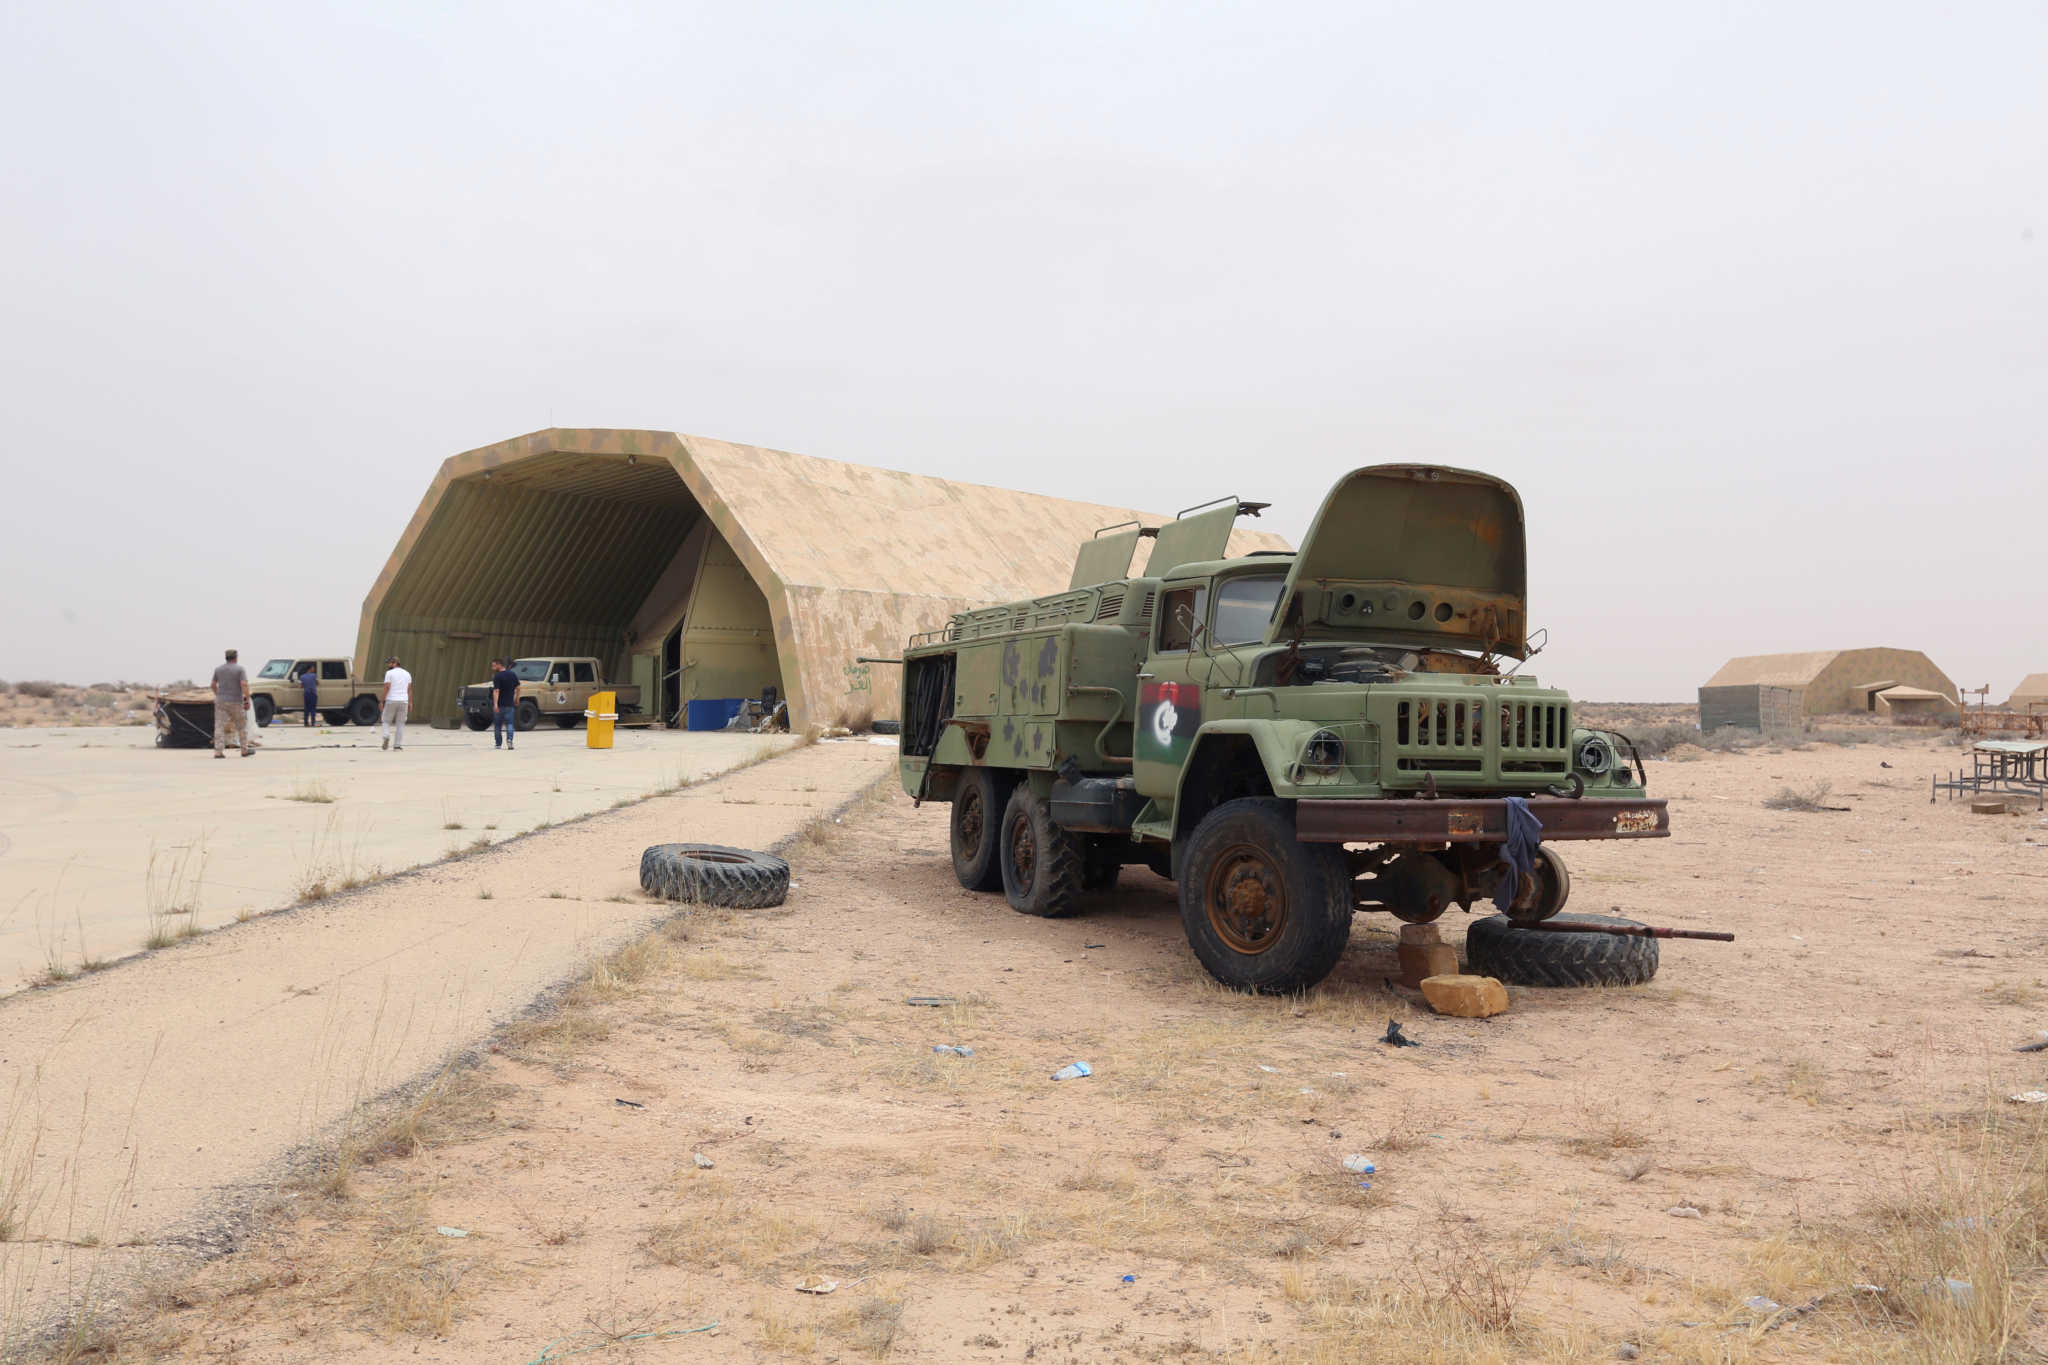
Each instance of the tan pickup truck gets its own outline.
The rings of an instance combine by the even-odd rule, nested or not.
[[[250,681],[253,720],[259,726],[268,726],[277,714],[304,712],[304,695],[300,677],[311,667],[318,675],[315,710],[332,726],[354,723],[363,726],[376,725],[381,710],[378,695],[382,680],[372,684],[352,677],[352,661],[344,657],[299,656],[274,658],[265,663]]]
[[[514,724],[519,731],[532,730],[543,717],[551,717],[559,728],[572,729],[582,721],[591,696],[599,691],[615,692],[619,716],[638,714],[640,710],[640,687],[606,683],[601,665],[595,658],[586,656],[520,658],[509,665],[520,681]],[[492,685],[489,681],[463,686],[457,700],[468,728],[479,732],[490,728],[493,710]]]

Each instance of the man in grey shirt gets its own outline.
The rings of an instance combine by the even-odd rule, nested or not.
[[[250,693],[246,670],[237,662],[238,650],[228,649],[225,653],[225,662],[214,670],[211,686],[214,698],[214,758],[223,758],[226,739],[231,734],[238,740],[242,756],[248,757],[252,752],[248,723]]]

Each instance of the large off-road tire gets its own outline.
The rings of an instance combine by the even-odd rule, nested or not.
[[[1653,978],[1659,966],[1659,944],[1655,938],[1586,933],[1558,932],[1517,927],[1504,916],[1494,915],[1473,921],[1467,930],[1466,955],[1470,973],[1495,977],[1508,984],[1544,987],[1624,986],[1644,984]],[[1635,921],[1599,915],[1573,915],[1558,919],[1606,925],[1634,925]]]
[[[464,722],[468,729],[474,732],[481,732],[490,728],[491,722],[491,717],[471,712],[464,712]]]
[[[331,727],[341,727],[350,724],[350,715],[348,709],[339,709],[337,710],[324,710],[320,713],[323,720]]]
[[[574,729],[581,723],[583,718],[578,714],[560,714],[554,717],[555,723],[559,729],[566,730]]]
[[[1077,911],[1082,893],[1083,853],[1078,838],[1052,821],[1048,802],[1038,797],[1028,784],[1019,784],[1011,794],[1001,822],[1000,861],[1003,887],[1011,907],[1021,913],[1042,917],[1064,917]]]
[[[1334,968],[1348,943],[1353,911],[1353,882],[1341,846],[1300,843],[1289,804],[1269,797],[1228,801],[1205,816],[1191,837],[1180,866],[1180,903],[1185,933],[1199,961],[1218,981],[1235,989],[1275,995],[1303,990],[1319,982]]]
[[[1000,854],[1002,816],[1013,785],[1007,774],[979,767],[962,771],[952,803],[950,833],[953,867],[959,884],[970,891],[993,892],[1003,888]]]
[[[275,702],[269,696],[258,696],[253,699],[251,710],[255,724],[260,728],[266,728],[271,724],[276,712]]]
[[[541,716],[538,705],[531,697],[519,701],[515,709],[514,724],[516,730],[520,732],[532,731],[537,725]]]
[[[380,719],[381,706],[377,698],[366,694],[358,696],[351,701],[348,710],[350,719],[358,726],[367,727],[376,725]]]
[[[639,878],[644,891],[665,899],[738,909],[758,909],[781,905],[788,895],[789,863],[775,855],[710,844],[674,843],[651,846],[643,852]]]

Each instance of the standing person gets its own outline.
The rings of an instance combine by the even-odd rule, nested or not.
[[[309,727],[315,725],[318,689],[318,679],[315,665],[310,662],[299,679],[303,696],[303,725]]]
[[[494,748],[513,749],[516,730],[515,718],[518,700],[519,678],[502,659],[493,659],[492,681],[494,696],[493,725]]]
[[[227,736],[231,734],[237,738],[243,758],[252,753],[247,713],[251,703],[248,679],[245,669],[238,663],[238,650],[225,650],[225,662],[214,670],[211,683],[215,714],[214,737],[214,758],[225,758],[224,748]]]
[[[387,670],[380,695],[380,731],[383,735],[382,748],[402,750],[405,724],[409,707],[409,691],[412,679],[411,673],[401,667],[397,655],[386,659]]]

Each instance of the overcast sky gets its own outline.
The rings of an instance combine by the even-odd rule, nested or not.
[[[0,401],[5,420],[0,677],[163,680],[205,674],[227,643],[251,654],[352,650],[363,597],[444,456],[548,425],[662,428],[1065,496],[1169,510],[1230,491],[1276,503],[1264,525],[1297,537],[1335,475],[1363,463],[1421,459],[1491,470],[1520,485],[1531,524],[1531,616],[1553,642],[1534,672],[1588,699],[1684,699],[1728,654],[1877,644],[1925,649],[1960,684],[2004,693],[2048,654],[2048,10],[2038,4],[1578,5],[1018,5],[17,3],[0,7]]]

